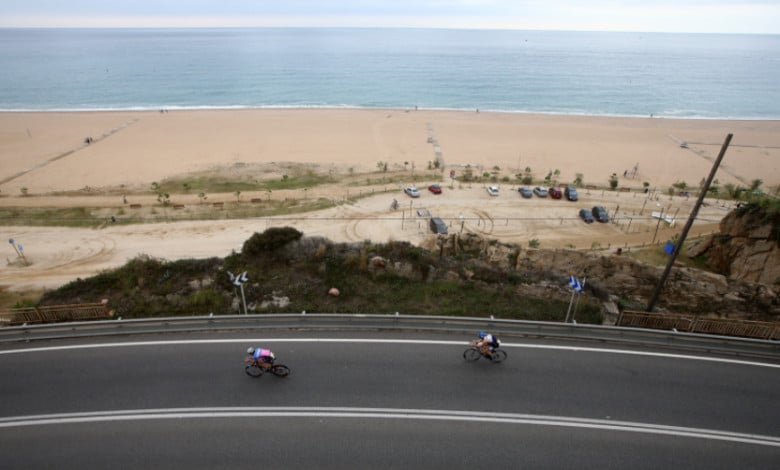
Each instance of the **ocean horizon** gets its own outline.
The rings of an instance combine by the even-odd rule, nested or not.
[[[780,35],[411,29],[309,28],[267,28],[37,29],[0,29],[0,111],[82,111],[287,108],[369,108],[450,110],[579,115],[705,119],[780,120]]]

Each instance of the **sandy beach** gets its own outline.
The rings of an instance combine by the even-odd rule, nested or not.
[[[639,246],[678,233],[694,202],[693,197],[667,196],[666,189],[678,181],[694,187],[707,176],[728,132],[735,136],[716,177],[720,185],[748,186],[757,178],[767,190],[780,184],[780,122],[589,117],[442,111],[338,109],[232,110],[47,113],[0,113],[0,207],[126,207],[120,194],[127,193],[131,203],[153,206],[156,202],[149,189],[153,182],[231,169],[243,178],[281,178],[286,164],[304,164],[320,174],[354,176],[378,171],[380,161],[397,182],[384,187],[334,185],[241,196],[246,205],[254,197],[339,199],[375,191],[375,195],[319,212],[290,217],[133,225],[112,225],[83,229],[2,226],[4,236],[22,243],[30,264],[23,267],[8,243],[0,286],[11,289],[49,288],[120,265],[141,253],[168,259],[228,255],[253,233],[275,225],[294,225],[307,235],[327,236],[335,241],[406,240],[422,245],[436,243],[426,224],[430,213],[444,218],[452,231],[468,231],[527,246],[529,240],[539,240],[541,248]],[[560,186],[581,176],[592,189],[581,189],[579,202],[519,197],[514,176],[529,167],[538,181],[555,171]],[[733,204],[710,199],[694,229],[700,233],[712,232]],[[476,174],[495,174],[501,191],[498,197],[488,196],[484,183],[461,184],[450,180],[450,170],[460,177],[468,167]],[[622,223],[585,225],[577,219],[577,209],[602,204]],[[405,179],[418,174],[438,175],[416,185],[424,192],[419,199],[410,199],[400,191]],[[662,210],[678,219],[672,226],[658,225],[650,213]],[[185,210],[198,203],[196,195],[176,194],[171,198]],[[627,192],[604,191],[613,172]],[[431,182],[441,182],[445,194],[435,196],[423,189]],[[238,203],[234,196],[209,194],[211,200]],[[646,181],[656,192],[651,200],[640,191]],[[427,169],[439,156],[443,172]],[[393,197],[401,203],[398,211],[389,209]]]

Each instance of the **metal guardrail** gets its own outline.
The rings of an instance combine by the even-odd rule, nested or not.
[[[264,331],[284,330],[297,331],[388,331],[421,331],[445,334],[461,334],[473,336],[476,330],[488,330],[504,338],[550,339],[596,343],[607,345],[627,344],[633,347],[659,348],[722,354],[733,356],[761,358],[780,363],[780,342],[773,341],[633,328],[483,318],[398,315],[312,314],[256,314],[183,317],[98,321],[17,326],[0,328],[0,343],[25,342],[40,340],[69,339],[104,336],[207,332]]]

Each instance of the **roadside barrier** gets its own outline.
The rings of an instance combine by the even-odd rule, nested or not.
[[[771,340],[780,340],[780,324],[776,323],[731,319],[720,319],[704,318],[693,315],[662,313],[655,313],[636,311],[623,311],[618,319],[617,326],[634,327],[667,330],[675,330],[679,332],[699,333],[715,335],[735,336]]]
[[[574,341],[591,345],[596,344],[608,346],[625,345],[636,347],[659,348],[711,354],[715,352],[730,356],[760,358],[780,363],[780,341],[774,341],[648,329],[552,322],[538,322],[471,317],[447,317],[410,315],[310,314],[305,312],[297,314],[215,315],[122,320],[122,319],[14,326],[0,328],[0,343],[23,342],[43,340],[132,335],[218,332],[225,333],[271,334],[281,331],[310,331],[314,333],[367,331],[382,332],[423,332],[438,335],[456,335],[467,340],[481,330],[489,331],[506,340],[515,339],[528,341],[547,340]]]
[[[103,320],[111,318],[113,312],[108,309],[108,300],[101,301],[103,302],[63,305],[19,308],[0,310],[0,325],[5,324],[13,325],[28,324],[36,324],[79,321],[94,320]]]

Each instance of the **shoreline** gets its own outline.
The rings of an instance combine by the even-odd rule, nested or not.
[[[422,107],[415,105],[400,107],[382,107],[355,105],[223,105],[177,106],[158,105],[137,107],[133,106],[118,108],[58,108],[36,109],[32,108],[0,109],[0,114],[49,113],[123,113],[127,112],[196,111],[284,110],[348,110],[391,111],[396,112],[419,111],[463,113],[472,113],[476,111],[480,113],[535,116],[574,117],[608,118],[623,119],[651,119],[693,121],[780,122],[780,115],[772,117],[750,116],[704,116],[700,115],[682,116],[659,114],[605,114],[578,112],[565,113],[548,111],[475,108]]]

